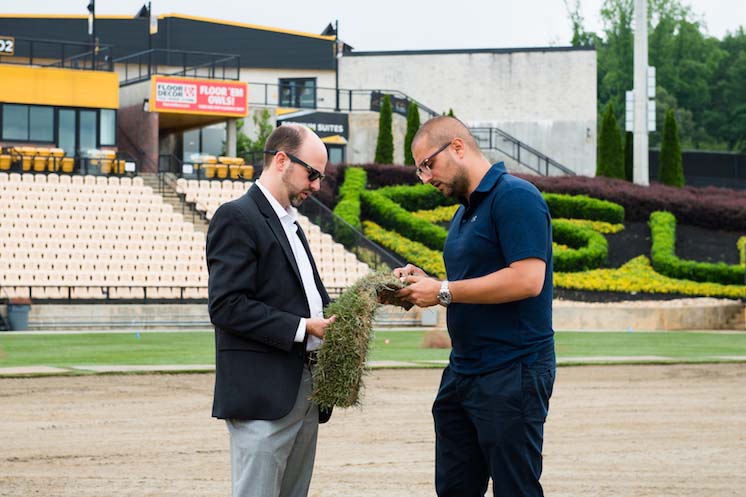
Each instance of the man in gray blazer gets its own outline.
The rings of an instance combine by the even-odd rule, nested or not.
[[[296,125],[285,125],[276,129],[267,140],[263,172],[258,180],[244,196],[220,206],[211,220],[207,236],[207,262],[209,274],[209,314],[215,327],[216,369],[213,416],[226,420],[230,436],[233,497],[302,497],[307,495],[313,468],[319,422],[327,421],[332,412],[320,412],[317,405],[308,400],[311,391],[314,350],[320,345],[327,327],[335,318],[323,318],[323,307],[330,302],[303,232],[297,222],[297,207],[320,187],[327,161],[327,151],[320,139],[307,128]]]

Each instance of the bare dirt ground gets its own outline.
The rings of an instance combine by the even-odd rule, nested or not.
[[[0,495],[17,497],[229,496],[228,434],[223,423],[210,418],[212,374],[194,375],[139,375],[0,379]],[[746,496],[746,364],[719,365],[560,367],[545,436],[545,471],[542,479],[547,496],[589,497]],[[311,493],[314,497],[433,496],[433,433],[430,407],[440,376],[440,370],[383,370],[370,373],[364,408],[336,412],[330,423],[321,427],[316,468]]]

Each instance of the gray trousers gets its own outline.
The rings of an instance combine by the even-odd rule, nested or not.
[[[226,420],[230,436],[230,447],[232,486],[232,497],[306,497],[309,489],[315,456],[318,430],[318,406],[307,399],[312,391],[312,377],[308,368],[304,367],[301,383],[295,404],[289,414],[277,420],[248,420],[230,419]]]

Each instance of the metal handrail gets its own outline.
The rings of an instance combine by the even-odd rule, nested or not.
[[[138,83],[150,79],[152,75],[160,74],[170,76],[191,76],[211,79],[240,80],[240,57],[237,55],[222,53],[163,49],[151,49],[138,52],[114,59],[113,64],[124,64],[124,75],[120,82],[120,87]],[[134,75],[130,76],[130,69],[133,65],[137,68],[133,69]],[[174,71],[174,67],[182,67]]]
[[[372,266],[377,270],[391,270],[405,265],[404,261],[394,254],[369,239],[362,233],[333,212],[320,201],[314,197],[310,197],[299,207],[298,211],[320,228],[322,232],[329,234],[336,242],[341,243],[360,260]]]
[[[113,71],[113,66],[110,55],[111,46],[104,44],[98,46],[96,50],[92,50],[90,43],[86,43],[38,38],[15,37],[15,56],[0,55],[0,64],[36,65],[43,67],[56,67],[81,70],[90,70]],[[95,66],[93,61],[95,52]],[[49,59],[56,60],[50,63]]]
[[[572,176],[577,174],[575,172],[539,151],[514,137],[501,129],[493,127],[471,127],[470,131],[477,141],[481,149],[486,150],[497,150],[524,166],[538,174],[548,176],[553,172]],[[510,148],[502,146],[502,142],[509,142]]]

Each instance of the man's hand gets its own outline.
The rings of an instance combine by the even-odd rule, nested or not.
[[[438,304],[437,296],[440,290],[441,283],[439,280],[426,276],[423,271],[423,275],[407,275],[400,278],[404,283],[409,285],[398,291],[396,295],[421,307],[429,307]],[[414,269],[419,269],[413,266]]]
[[[394,269],[393,272],[394,276],[401,278],[405,276],[420,276],[424,277],[428,275],[421,269],[411,264],[407,264],[406,266]]]
[[[336,316],[334,315],[327,319],[321,318],[306,318],[306,333],[309,335],[315,336],[321,339],[324,339],[325,333],[326,328],[336,320]]]

